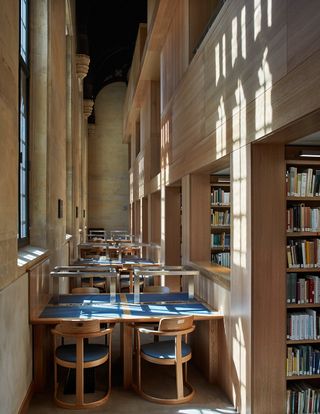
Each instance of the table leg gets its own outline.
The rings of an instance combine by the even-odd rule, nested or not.
[[[50,329],[53,328],[49,325],[33,325],[33,372],[34,388],[36,392],[41,392],[45,390],[48,382],[48,378],[47,377],[48,373],[52,371],[50,368],[52,364],[53,359],[52,350],[52,341]]]
[[[122,351],[123,365],[123,383],[124,389],[128,389],[132,387],[132,350],[133,342],[132,338],[133,330],[132,326],[128,323],[122,323],[121,326]]]

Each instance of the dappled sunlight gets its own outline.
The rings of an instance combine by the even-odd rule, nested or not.
[[[246,59],[246,53],[247,55],[246,46],[246,8],[244,5],[243,8],[241,10],[241,54],[243,59]]]
[[[178,411],[177,412],[177,413],[182,414],[233,414],[237,412],[234,408],[230,407],[226,408],[198,408],[182,409]]]
[[[138,197],[140,198],[144,196],[144,157],[139,161],[138,168],[138,176],[139,182],[138,186],[139,192]]]
[[[232,67],[234,67],[235,62],[238,56],[238,39],[237,35],[238,29],[238,18],[236,17],[234,17],[232,21],[232,29],[231,48],[231,59]]]
[[[216,123],[216,150],[217,158],[220,158],[226,155],[226,116],[224,102],[223,97],[220,98],[220,103],[218,109],[219,120]]]
[[[244,145],[246,142],[247,129],[246,124],[246,100],[243,89],[241,80],[238,80],[238,86],[235,92],[235,96],[237,105],[233,108],[232,115],[232,134],[233,148]]]
[[[130,192],[129,190],[130,203],[133,203],[133,172],[130,172],[129,176],[129,180]]]
[[[256,139],[261,137],[271,131],[272,113],[271,91],[272,83],[272,77],[267,59],[268,53],[268,48],[265,48],[263,55],[262,62],[260,67],[258,71],[258,76],[260,87],[255,94],[255,129]]]
[[[256,40],[258,35],[261,31],[262,16],[261,5],[261,0],[254,0],[254,40]]]
[[[218,43],[215,47],[215,85],[217,86],[218,83],[220,78],[220,44]]]
[[[241,400],[245,403],[246,399],[247,380],[246,375],[246,361],[247,355],[244,337],[243,332],[242,321],[240,317],[235,326],[236,331],[232,341],[232,351],[233,359],[237,375],[240,381]]]

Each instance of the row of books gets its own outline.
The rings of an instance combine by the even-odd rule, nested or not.
[[[298,167],[291,166],[287,172],[286,175],[287,195],[290,196],[311,197],[320,195],[320,170],[314,170],[311,168],[298,172]]]
[[[227,192],[222,189],[223,188],[218,188],[211,193],[211,204],[222,205],[220,204],[226,205],[224,204],[229,205],[230,203],[230,192]]]
[[[218,264],[225,267],[230,267],[230,253],[228,252],[222,252],[220,253],[212,253],[211,256],[211,262]]]
[[[307,383],[303,382],[289,384],[287,391],[287,414],[320,414],[320,389],[313,386]]]
[[[213,209],[211,209],[211,225],[219,226],[220,225],[230,225],[230,214],[229,210],[223,211],[213,211]]]
[[[226,247],[230,247],[230,234],[225,232],[223,232],[221,233],[211,234],[211,247],[219,247],[223,246]]]
[[[301,345],[293,347],[288,346],[287,351],[287,376],[291,376],[296,375],[300,376],[305,375],[315,375],[320,374],[320,351],[318,348],[308,345]]]
[[[305,231],[316,232],[320,231],[320,207],[312,208],[303,204],[299,204],[291,207],[287,210],[287,231],[290,232]]]
[[[304,277],[298,277],[297,273],[287,273],[287,304],[304,304],[313,303],[317,304],[320,303],[320,277],[313,275],[307,275]]]
[[[289,313],[287,315],[287,339],[292,340],[307,340],[320,339],[320,317],[315,310],[311,309],[307,309],[303,312]]]
[[[288,241],[286,248],[287,254],[287,264],[289,268],[315,268],[320,267],[320,238],[315,238],[310,240],[301,240],[303,239],[296,240],[292,239]]]

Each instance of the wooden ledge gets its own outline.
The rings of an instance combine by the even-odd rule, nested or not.
[[[23,274],[33,267],[35,265],[46,259],[49,255],[49,250],[33,246],[28,245],[18,250],[17,266],[19,275]]]
[[[214,264],[208,261],[197,261],[195,262],[187,262],[186,265],[196,270],[199,270],[202,275],[228,290],[230,290],[230,276],[231,270],[228,268],[220,266],[221,265]]]

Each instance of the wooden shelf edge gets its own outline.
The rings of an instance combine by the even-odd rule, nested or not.
[[[186,263],[186,265],[195,270],[199,270],[202,275],[228,290],[230,290],[230,281],[231,269],[219,265],[213,264],[210,261],[192,262],[191,261]]]
[[[313,340],[309,339],[310,340],[287,340],[287,345],[291,345],[308,344],[315,344],[320,343],[320,339]]]
[[[296,309],[311,308],[315,308],[320,307],[320,304],[318,303],[307,303],[305,304],[287,304],[287,309]]]
[[[286,164],[293,165],[293,164],[300,165],[319,165],[320,163],[320,161],[318,160],[300,160],[302,159],[296,160],[292,160],[286,160]]]
[[[298,375],[300,376],[294,375],[296,376],[287,376],[286,379],[287,381],[298,380],[316,379],[320,379],[320,375]]]
[[[304,196],[306,197],[300,196],[287,196],[286,199],[288,201],[319,201],[320,203],[320,196]]]
[[[286,237],[315,237],[320,236],[320,232],[313,232],[304,231],[300,232],[288,232],[286,233]]]
[[[309,273],[316,272],[320,272],[320,268],[287,268],[286,272],[289,273],[295,272],[299,273],[306,273],[311,272]]]

